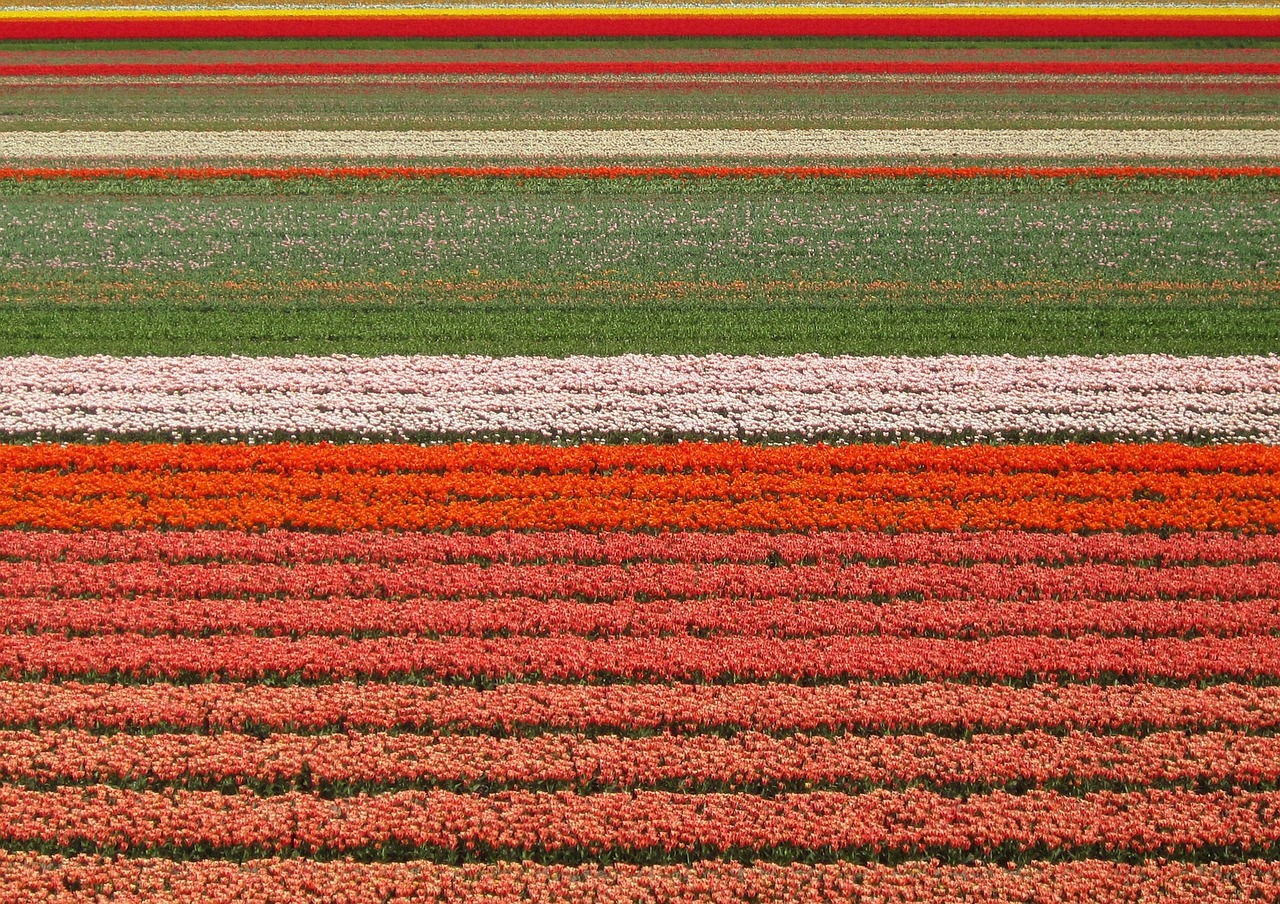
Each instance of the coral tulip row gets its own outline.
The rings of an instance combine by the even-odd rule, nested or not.
[[[306,436],[363,438],[593,440],[669,437],[857,441],[943,438],[967,441],[1079,437],[1137,440],[1198,440],[1280,442],[1280,357],[1183,358],[1147,355],[1051,358],[960,356],[942,358],[702,357],[628,355],[613,357],[529,358],[444,357],[178,358],[0,358],[0,434],[40,439],[97,436],[233,437],[254,440]]]
[[[312,733],[339,730],[495,732],[565,731],[624,734],[635,731],[817,733],[1020,731],[1030,730],[1140,733],[1161,730],[1273,732],[1280,728],[1280,687],[1225,683],[1202,686],[1171,687],[1141,682],[1119,685],[1041,683],[1026,687],[945,682],[803,686],[790,684],[676,685],[601,685],[504,683],[487,690],[436,683],[417,685],[339,683],[280,687],[234,683],[200,683],[189,685],[84,683],[72,680],[58,683],[0,682],[0,725],[38,729],[70,727],[95,731],[292,731]]]
[[[537,904],[628,902],[632,904],[746,904],[769,900],[784,904],[829,904],[833,900],[856,900],[864,904],[953,904],[960,901],[1000,901],[1009,904],[1077,904],[1128,899],[1161,904],[1219,904],[1280,899],[1280,863],[1259,859],[1233,864],[1149,860],[1139,864],[1091,859],[1054,863],[947,865],[934,861],[907,862],[898,866],[711,861],[672,865],[590,864],[575,866],[504,862],[450,866],[428,863],[365,863],[288,858],[178,862],[164,859],[50,855],[0,851],[0,903],[25,904],[32,901],[93,902],[98,889],[109,888],[117,904],[140,904],[161,899],[176,904],[263,904],[282,901],[343,901],[352,904],[488,904],[516,899]]]
[[[252,633],[276,636],[307,634],[373,636],[608,636],[612,637],[703,636],[763,636],[787,638],[858,635],[947,637],[969,639],[1002,635],[1187,637],[1280,634],[1280,597],[1233,602],[1194,599],[1173,602],[1144,599],[1105,600],[1044,598],[1032,600],[988,598],[894,602],[799,600],[793,597],[729,596],[691,600],[669,599],[599,603],[514,596],[477,604],[476,597],[443,600],[359,598],[325,595],[224,599],[147,597],[49,599],[0,597],[0,629],[15,632],[89,633],[122,631],[199,636]]]
[[[478,795],[412,790],[327,800],[313,793],[291,792],[265,797],[202,791],[131,791],[100,785],[66,786],[50,791],[36,791],[0,785],[0,841],[11,845],[168,852],[196,848],[206,851],[330,853],[396,851],[549,853],[572,852],[579,856],[656,854],[660,857],[705,852],[796,850],[833,854],[955,852],[975,854],[1128,851],[1141,854],[1203,854],[1208,860],[1224,849],[1265,852],[1280,844],[1280,791],[1194,792],[1180,790],[1104,791],[1077,796],[1037,790],[1017,795],[996,791],[960,799],[918,789],[899,791],[782,793],[771,798],[742,793],[685,794],[656,791],[606,792],[592,795],[522,791]]]
[[[319,681],[349,678],[486,680],[517,679],[659,681],[841,681],[857,679],[911,680],[977,677],[1000,680],[1052,679],[1153,678],[1180,680],[1280,678],[1280,636],[1170,638],[1005,636],[976,640],[868,636],[850,637],[786,638],[756,636],[587,638],[574,636],[477,638],[404,636],[367,639],[308,635],[297,638],[223,634],[207,638],[121,633],[81,637],[47,634],[0,634],[0,675],[54,678],[101,676],[128,679],[208,680],[212,678]]]
[[[1049,566],[1097,564],[1145,566],[1242,565],[1280,562],[1280,535],[1194,532],[1169,535],[1106,533],[1087,535],[1006,531],[918,534],[862,532],[712,534],[672,532],[653,534],[614,532],[589,533],[573,530],[532,533],[501,531],[481,535],[362,532],[327,534],[274,530],[252,533],[206,530],[179,532],[86,530],[72,534],[0,529],[0,559],[14,562],[63,563],[264,564],[319,565],[335,563],[407,566],[438,564],[532,564],[625,565],[644,563],[815,565],[931,565],[1020,564]]]
[[[565,787],[575,789],[654,788],[712,790],[900,787],[920,784],[993,788],[1010,784],[1092,790],[1099,783],[1134,785],[1164,784],[1253,786],[1280,782],[1280,738],[1225,732],[1188,735],[1180,731],[1153,733],[1140,738],[1073,732],[1061,737],[1034,730],[1018,734],[980,734],[961,740],[928,735],[776,737],[745,731],[732,737],[673,735],[630,737],[553,734],[529,737],[391,735],[345,733],[314,736],[275,734],[262,739],[242,734],[96,735],[74,730],[44,731],[0,731],[0,778],[10,782],[58,783],[104,782],[132,787],[220,787],[229,782],[263,791],[306,789],[371,792],[405,785]]]
[[[167,527],[171,528],[422,529],[764,530],[783,531],[826,529],[969,530],[1018,529],[1076,531],[1136,529],[1273,531],[1280,527],[1279,448],[1258,445],[1199,448],[1181,446],[985,447],[748,447],[735,444],[558,448],[537,446],[371,447],[300,446],[228,447],[180,446],[0,447],[0,527],[62,529]],[[551,473],[531,473],[542,461]]]
[[[728,38],[901,37],[959,39],[1051,39],[1263,38],[1280,36],[1280,17],[1269,9],[1203,5],[1185,10],[1137,9],[1117,4],[1070,8],[990,6],[966,9],[942,6],[722,6],[718,8],[596,5],[562,8],[514,7],[340,8],[327,10],[286,5],[255,10],[211,3],[202,7],[98,9],[18,8],[0,17],[0,40],[19,41],[274,39],[317,39],[420,38],[441,39]]]
[[[987,600],[1196,600],[1240,601],[1280,598],[1280,564],[1146,567],[1102,564],[1051,566],[1029,565],[873,565],[661,564],[594,565],[558,564],[436,564],[416,565],[322,564],[205,564],[0,562],[4,598],[40,597],[49,602],[60,598],[158,596],[198,599],[325,598],[419,600],[500,599],[504,598],[569,599],[592,602],[713,599],[768,600]]]

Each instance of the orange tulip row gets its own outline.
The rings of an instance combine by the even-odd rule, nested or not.
[[[77,530],[89,528],[382,529],[589,529],[802,530],[825,529],[973,530],[1020,529],[1075,531],[1142,529],[1273,531],[1280,528],[1280,448],[1250,445],[1201,448],[1180,446],[944,447],[752,447],[735,444],[684,444],[675,446],[557,447],[464,445],[451,447],[197,446],[6,447],[0,451],[0,526]]]

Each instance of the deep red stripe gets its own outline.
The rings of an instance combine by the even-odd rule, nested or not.
[[[1144,75],[1261,76],[1280,75],[1280,63],[1221,62],[1027,61],[759,61],[755,60],[691,61],[636,60],[632,61],[440,62],[343,62],[97,63],[0,65],[0,77],[141,77],[294,75],[335,76],[380,75],[677,75],[841,75],[845,74],[944,75],[1020,74],[1025,75]]]
[[[454,38],[684,37],[790,37],[823,36],[997,38],[1135,38],[1280,37],[1280,17],[1212,16],[1131,17],[1038,15],[1034,16],[800,16],[704,15],[636,16],[620,15],[533,16],[422,17],[418,16],[340,17],[169,18],[58,19],[48,18],[0,20],[0,40],[189,39],[242,38],[362,38],[385,37]]]

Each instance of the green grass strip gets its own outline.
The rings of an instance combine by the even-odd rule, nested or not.
[[[47,302],[6,306],[0,312],[0,355],[227,355],[358,354],[613,355],[626,353],[890,355],[995,354],[1035,355],[1157,353],[1185,355],[1230,355],[1280,352],[1280,306],[1276,302],[1209,304],[1182,302],[1148,304],[1026,303],[764,302],[537,303],[403,304],[307,302],[283,305],[61,304]]]

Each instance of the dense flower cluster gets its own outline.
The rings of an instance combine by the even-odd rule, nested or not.
[[[35,792],[11,785],[0,787],[0,840],[18,844],[83,842],[123,850],[168,850],[195,847],[273,852],[296,849],[330,852],[364,851],[387,844],[412,849],[527,851],[576,850],[588,855],[617,851],[690,852],[787,848],[834,852],[872,850],[922,853],[946,849],[976,853],[1043,849],[1099,851],[1123,848],[1142,853],[1189,853],[1205,848],[1267,852],[1280,842],[1280,791],[1198,792],[1180,791],[1092,792],[1078,796],[1040,790],[1017,795],[996,791],[957,799],[926,790],[786,793],[770,797],[739,793],[688,794],[654,791],[593,793],[510,791],[483,796],[441,791],[401,791],[331,800],[301,791],[270,796],[194,791],[133,791],[98,785]]]
[[[620,437],[793,438],[916,440],[933,436],[983,441],[1005,438],[1104,436],[1125,439],[1204,439],[1280,443],[1280,357],[1207,358],[1137,355],[1085,358],[1030,358],[959,356],[941,358],[705,357],[622,356],[612,357],[528,358],[445,357],[175,358],[0,358],[0,435],[71,437],[122,435],[277,437],[342,434],[356,437],[497,438],[508,436],[581,440]]]
[[[1179,731],[1158,732],[1137,738],[1073,731],[1061,737],[1037,729],[1016,734],[979,734],[965,740],[927,735],[776,737],[746,730],[729,737],[662,733],[643,737],[593,736],[560,733],[512,738],[373,733],[316,735],[276,734],[263,739],[237,733],[100,736],[70,729],[51,734],[29,731],[0,731],[0,778],[48,783],[96,781],[157,786],[188,783],[313,783],[372,791],[399,783],[467,783],[642,788],[660,785],[700,788],[902,785],[922,783],[998,786],[1006,782],[1145,785],[1156,783],[1274,784],[1280,780],[1280,737],[1255,737],[1238,731],[1189,735]]]
[[[305,680],[352,678],[550,679],[557,680],[692,680],[839,681],[859,679],[900,680],[977,677],[997,680],[1048,679],[1065,676],[1079,680],[1146,677],[1186,681],[1225,677],[1247,679],[1280,677],[1280,637],[1269,634],[1197,638],[1007,635],[975,640],[864,635],[799,638],[741,635],[701,637],[695,635],[591,638],[573,635],[472,637],[412,635],[358,639],[343,636],[305,635],[298,638],[229,634],[200,637],[116,633],[77,638],[59,634],[0,634],[0,673],[60,678],[93,675],[174,679],[256,679],[289,677]]]
[[[1113,685],[1042,682],[1026,687],[949,682],[829,685],[759,684],[707,685],[632,684],[608,685],[504,683],[485,690],[441,683],[369,685],[351,682],[281,687],[236,683],[114,685],[71,680],[57,683],[0,682],[0,725],[48,728],[68,726],[92,730],[221,730],[322,731],[338,725],[360,730],[499,731],[531,730],[597,732],[659,731],[857,732],[1081,730],[1128,733],[1163,730],[1273,732],[1280,727],[1280,686],[1225,683],[1176,687],[1141,682]]]
[[[791,446],[771,448],[724,444],[549,447],[469,444],[453,446],[160,446],[114,445],[0,447],[0,525],[62,529],[168,527],[257,529],[279,527],[340,530],[397,529],[741,529],[1054,530],[1069,531],[1139,529],[1271,531],[1280,525],[1280,448],[1257,445],[1194,448],[1174,445],[1120,446],[962,447]]]
[[[343,859],[319,862],[298,858],[180,862],[156,858],[113,858],[0,852],[0,902],[22,904],[32,900],[91,901],[89,889],[112,888],[113,900],[127,904],[163,898],[176,904],[321,900],[341,900],[357,904],[488,904],[498,901],[517,900],[551,904],[616,901],[638,904],[748,904],[764,900],[798,904],[828,904],[834,898],[854,898],[864,904],[905,904],[998,901],[1031,904],[1048,901],[1076,904],[1126,898],[1206,904],[1232,904],[1244,900],[1272,900],[1280,895],[1280,863],[1260,859],[1229,865],[1153,860],[1137,865],[1097,859],[1052,863],[1042,861],[1018,867],[993,864],[954,866],[926,860],[900,866],[706,861],[677,865],[641,866],[625,864],[571,866],[500,862],[453,867],[426,863],[358,863]]]

